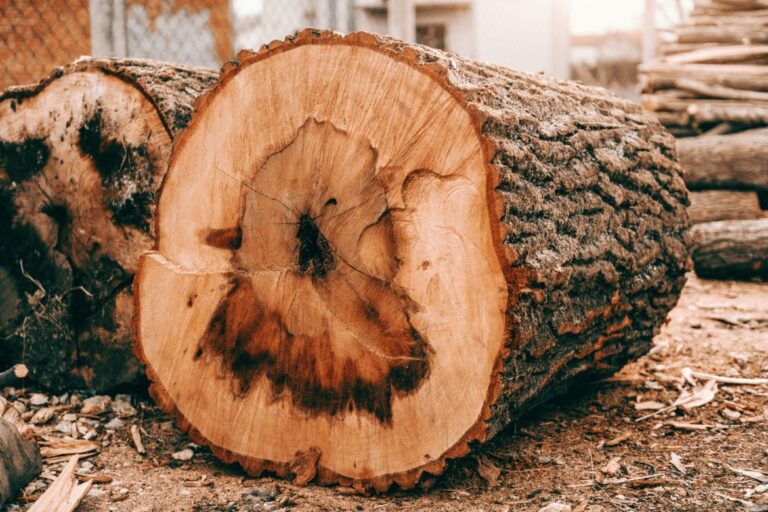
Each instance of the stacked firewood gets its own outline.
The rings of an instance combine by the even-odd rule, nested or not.
[[[693,257],[697,273],[706,277],[737,278],[764,277],[768,274],[768,174],[768,0],[697,0],[689,19],[672,30],[674,41],[660,45],[662,58],[641,68],[641,86],[644,108],[654,112],[662,123],[678,138],[679,158],[687,171],[686,182],[692,192],[689,212],[692,223],[697,224],[693,231],[694,248]]]

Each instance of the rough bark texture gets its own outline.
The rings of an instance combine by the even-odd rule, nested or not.
[[[0,506],[12,498],[25,486],[41,472],[42,466],[40,451],[35,443],[22,437],[16,428],[10,423],[0,417]]]
[[[710,191],[691,192],[690,196],[691,206],[687,209],[692,224],[724,220],[735,220],[758,219],[764,216],[765,212],[761,209],[758,194],[753,191],[710,190]]]
[[[502,386],[488,423],[488,435],[495,434],[522,411],[564,389],[575,379],[613,373],[629,360],[644,355],[670,309],[675,306],[689,266],[686,245],[688,196],[675,153],[675,141],[652,116],[643,114],[639,106],[618,98],[611,93],[538,75],[528,75],[442,55],[422,50],[421,62],[439,62],[449,84],[459,92],[482,121],[482,134],[493,146],[492,164],[501,179],[495,191],[505,200],[501,222],[508,234],[503,241],[508,263],[510,340],[501,376]]]
[[[755,129],[734,134],[689,138],[678,140],[677,147],[681,163],[686,170],[686,183],[690,189],[697,190],[701,189],[768,190],[768,129]]]
[[[257,53],[242,52],[240,67],[307,44],[352,45],[373,49],[429,75],[438,87],[445,87],[468,110],[482,143],[490,185],[488,200],[496,249],[508,287],[505,342],[499,355],[482,413],[476,424],[447,452],[407,472],[360,479],[358,486],[385,489],[394,481],[405,488],[415,485],[424,471],[440,473],[447,459],[467,454],[472,441],[486,441],[528,409],[579,381],[613,373],[629,360],[645,354],[669,311],[676,303],[690,263],[686,249],[688,195],[675,154],[675,142],[654,117],[643,113],[640,107],[603,90],[472,61],[436,50],[361,33],[345,36],[309,30],[283,42],[274,42]],[[161,406],[176,415],[197,442],[212,444],[182,414],[152,371],[152,361],[146,361],[154,384],[151,392]],[[288,464],[254,459],[214,446],[214,452],[228,462],[239,460],[253,474],[267,468],[287,477],[292,471]],[[324,468],[321,456],[317,476],[318,482],[350,481]],[[224,68],[221,88],[237,71],[237,63]],[[211,106],[205,98],[201,108]]]
[[[57,70],[37,85],[9,88],[0,95],[0,115],[4,128],[0,136],[0,332],[0,354],[29,364],[32,378],[47,386],[76,385],[102,390],[136,381],[142,370],[132,354],[130,285],[139,252],[151,245],[155,196],[165,170],[172,137],[189,123],[195,98],[215,82],[215,72],[144,60],[103,60],[84,58]],[[145,108],[147,120],[135,121],[133,114],[120,116],[126,98]],[[129,125],[136,126],[145,121],[146,133],[125,134]]]
[[[768,219],[750,220],[712,222],[696,225],[692,231],[692,256],[696,273],[702,278],[735,279],[768,278]]]

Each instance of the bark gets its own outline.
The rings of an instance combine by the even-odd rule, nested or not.
[[[677,146],[681,164],[686,170],[686,182],[689,188],[694,190],[709,189],[753,190],[768,190],[768,129],[755,129],[727,135],[716,135],[683,139],[678,141]]]
[[[711,190],[690,193],[690,199],[691,203],[688,212],[692,224],[724,220],[733,220],[756,219],[763,217],[764,213],[761,209],[757,193],[752,191],[738,191]]]
[[[0,418],[0,506],[15,497],[17,493],[39,474],[42,468],[42,462],[40,452],[37,446],[34,442],[23,438],[12,424]]]
[[[142,60],[104,60],[84,58],[55,71],[38,85],[12,87],[0,94],[0,297],[0,336],[9,340],[0,345],[1,356],[27,362],[33,379],[48,387],[87,386],[100,391],[138,381],[142,369],[131,352],[132,341],[130,285],[139,253],[152,245],[154,201],[167,164],[172,138],[189,123],[197,96],[212,85],[217,76],[210,71]]]
[[[768,279],[768,218],[756,220],[724,221],[699,224],[692,229],[693,244],[692,249],[692,256],[696,273],[702,278],[731,279]]]
[[[193,168],[171,167],[160,200],[158,252],[144,258],[136,282],[140,353],[154,382],[151,393],[162,407],[178,417],[181,427],[227,462],[238,461],[252,474],[268,469],[286,477],[295,472],[285,460],[302,461],[320,449],[308,473],[321,482],[343,482],[385,490],[393,481],[406,488],[415,485],[423,472],[441,473],[447,459],[468,454],[470,441],[485,442],[527,410],[580,381],[610,374],[648,351],[652,340],[677,300],[688,270],[686,192],[672,136],[639,107],[606,91],[463,59],[440,51],[361,33],[343,36],[307,30],[294,38],[272,44],[257,54],[241,54],[239,64],[224,69],[221,86],[201,101],[202,109],[175,147],[174,162],[187,161]],[[238,129],[268,122],[231,85],[255,69],[305,54],[295,49],[316,46],[328,60],[334,58],[333,48],[362,47],[392,59],[388,73],[417,71],[431,77],[435,95],[442,87],[467,111],[476,135],[446,142],[435,136],[432,144],[458,146],[478,141],[488,179],[487,206],[493,250],[506,290],[505,304],[493,314],[504,316],[500,346],[492,340],[477,351],[499,347],[480,416],[463,436],[450,439],[450,447],[440,452],[385,453],[381,458],[427,453],[418,463],[388,474],[378,464],[342,471],[328,463],[340,452],[334,446],[358,446],[353,439],[325,447],[324,435],[307,430],[308,445],[288,446],[278,459],[265,456],[248,438],[283,439],[311,416],[333,425],[346,416],[380,423],[365,435],[382,435],[419,418],[390,415],[339,393],[324,395],[332,404],[307,399],[314,389],[309,384],[292,386],[292,378],[310,378],[309,362],[298,359],[292,374],[276,374],[284,362],[263,340],[282,345],[278,332],[292,319],[290,312],[258,313],[271,296],[249,288],[245,265],[249,233],[263,229],[247,224],[247,201],[243,213],[216,210],[176,223],[174,212],[191,203],[190,190],[216,190],[215,203],[227,208],[239,197],[197,165],[199,142],[209,130],[246,137]],[[416,141],[398,153],[360,142],[360,180],[370,183],[367,147],[375,147],[390,160],[376,165],[383,184],[396,183],[395,191],[380,197],[414,199],[407,207],[416,211],[439,185],[409,188],[439,170],[430,166],[413,172],[400,188],[403,155],[429,153],[431,145]],[[284,251],[300,258],[287,274],[316,284],[332,277],[335,263],[329,248],[340,242],[300,216],[298,242]],[[240,438],[224,437],[214,425],[231,420],[216,411],[200,409],[185,398],[214,392],[219,400],[255,418],[266,417],[273,401],[298,412],[276,432],[269,422],[253,422]],[[384,387],[408,398],[438,373],[428,354],[449,349],[424,336],[403,354],[386,355],[421,362],[403,367],[400,375],[413,377],[412,388]],[[245,196],[292,219],[290,204],[303,202],[302,191],[291,195],[284,187],[264,192],[267,170],[237,178],[248,184]],[[294,117],[307,120],[298,133],[325,133],[330,138],[358,136],[347,125],[323,132],[326,116],[335,116],[325,100],[314,98],[309,112]],[[418,229],[480,214],[482,208],[458,208],[444,214],[438,200],[416,224]],[[365,103],[378,101],[376,110],[397,109],[404,103],[368,98],[346,98],[342,95],[331,102],[353,123]],[[167,310],[178,304],[199,313],[180,315],[200,319],[204,327],[185,337],[185,324],[169,324]],[[369,132],[391,136],[417,122],[410,116],[383,131],[372,121]],[[230,153],[222,147],[220,156],[243,155],[231,165],[238,170],[254,166],[234,145]],[[265,389],[273,391],[260,408],[249,409],[244,401]],[[279,100],[287,119],[294,115],[289,104],[295,88],[287,86]],[[343,71],[326,76],[329,87],[350,88]],[[439,389],[472,388],[477,383],[455,379],[439,383]],[[495,292],[479,277],[469,294],[480,297]],[[210,216],[222,225],[202,238],[196,234]],[[295,173],[298,157],[279,145],[272,153],[291,162]],[[172,377],[171,352],[177,366],[196,379]],[[220,284],[213,275],[227,276],[232,261],[239,271]],[[358,52],[347,62],[350,68],[370,53]],[[456,317],[450,330],[463,329],[468,319]],[[435,254],[426,253],[423,268],[436,264]],[[469,230],[441,238],[459,239],[475,233]],[[300,232],[312,230],[312,251]],[[334,197],[318,204],[343,203],[348,197]],[[452,398],[454,413],[468,400]],[[447,435],[435,425],[431,439]],[[323,168],[313,169],[314,180],[322,180]],[[424,132],[442,124],[436,120],[423,126]],[[421,303],[418,311],[428,315],[431,306]],[[222,218],[245,223],[231,228]],[[237,113],[219,106],[240,104]],[[408,209],[397,209],[391,215],[408,215]],[[312,81],[305,86],[322,96]],[[441,161],[446,170],[456,163]],[[400,321],[391,327],[401,334]],[[351,368],[365,367],[359,359]],[[267,388],[251,389],[262,381]],[[199,375],[218,375],[203,381]],[[258,258],[278,259],[269,253]]]

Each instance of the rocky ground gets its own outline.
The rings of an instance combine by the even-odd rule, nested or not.
[[[768,378],[768,284],[703,281],[691,278],[678,305],[649,355],[608,380],[587,385],[529,415],[479,451],[474,458],[453,462],[443,477],[424,479],[417,491],[393,491],[384,495],[360,496],[346,488],[300,487],[268,477],[250,478],[236,467],[219,464],[207,449],[191,444],[145,396],[92,397],[73,391],[58,396],[30,389],[4,389],[0,407],[18,411],[17,423],[41,444],[45,461],[43,473],[6,510],[22,512],[43,493],[74,451],[80,453],[77,479],[94,482],[78,510],[84,511],[396,510],[569,511],[768,511],[768,385],[739,379]]]

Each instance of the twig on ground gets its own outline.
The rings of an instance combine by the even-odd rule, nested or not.
[[[138,426],[134,424],[130,428],[130,433],[136,449],[138,453],[142,455],[146,453],[146,451],[143,445],[140,433]]]
[[[704,380],[710,380],[725,384],[736,385],[764,385],[768,384],[768,378],[738,378],[721,376],[695,371],[687,367],[682,369],[683,375],[687,374],[693,377]]]

